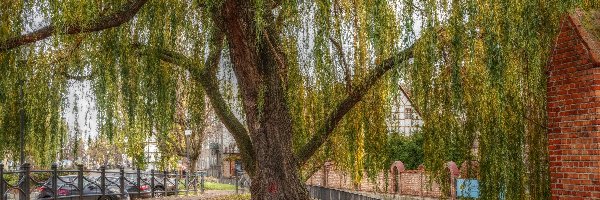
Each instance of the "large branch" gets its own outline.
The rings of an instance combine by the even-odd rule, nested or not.
[[[91,20],[73,22],[69,25],[65,27],[57,27],[53,25],[49,25],[30,33],[10,38],[0,42],[0,52],[6,51],[20,46],[42,40],[62,31],[67,34],[74,34],[94,32],[110,28],[116,27],[132,19],[141,8],[148,0],[131,0],[114,13],[96,18]]]
[[[368,76],[362,82],[355,84],[351,91],[345,99],[339,103],[331,113],[329,113],[324,122],[319,128],[313,137],[300,150],[298,154],[298,164],[301,166],[324,144],[333,132],[336,126],[341,120],[357,103],[361,101],[371,87],[389,70],[403,63],[412,57],[414,46],[410,46],[401,52],[379,64],[369,72]]]
[[[173,51],[162,49],[158,49],[157,52],[161,60],[183,67],[189,71],[194,79],[201,83],[209,99],[215,110],[215,112],[219,118],[231,133],[239,147],[242,154],[242,158],[249,163],[253,162],[252,143],[247,131],[241,122],[234,115],[220,93],[213,70],[218,66],[220,58],[222,46],[222,42],[216,50],[211,52],[205,64],[205,68],[201,69],[193,64],[192,60],[181,54]]]

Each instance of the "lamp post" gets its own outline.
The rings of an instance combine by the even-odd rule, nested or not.
[[[186,158],[188,163],[188,167],[192,166],[191,165],[189,151],[189,138],[192,134],[192,130],[188,130],[190,129],[186,130],[185,129],[184,133],[186,141]],[[188,169],[188,171],[190,170],[194,170],[192,169]]]
[[[23,80],[20,80],[19,83],[19,112],[20,118],[19,122],[20,130],[20,165],[23,165],[25,161],[25,133],[25,115],[23,87]]]

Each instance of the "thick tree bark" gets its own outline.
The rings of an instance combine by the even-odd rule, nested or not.
[[[259,120],[260,128],[252,131],[253,145],[255,156],[255,174],[251,177],[253,183],[251,190],[253,199],[308,199],[308,194],[303,182],[300,180],[298,166],[292,150],[292,130],[291,119],[287,105],[283,98],[284,94],[277,77],[272,77],[267,80],[264,98],[264,108]]]
[[[254,164],[249,166],[254,173],[250,175],[253,183],[251,187],[252,199],[284,200],[295,199],[309,199],[308,193],[299,175],[299,167],[292,149],[292,123],[289,109],[286,102],[284,89],[286,64],[284,55],[275,45],[279,42],[277,38],[272,38],[269,34],[273,30],[265,29],[262,35],[257,35],[253,19],[254,14],[248,2],[242,2],[235,0],[228,0],[223,4],[222,15],[224,31],[227,39],[234,71],[238,81],[238,86],[241,92],[243,108],[246,115],[246,122],[252,143],[252,150],[254,154]]]

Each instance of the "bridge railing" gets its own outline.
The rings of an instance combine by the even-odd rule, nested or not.
[[[124,168],[114,169],[107,169],[103,166],[98,169],[92,170],[84,169],[83,165],[77,165],[76,169],[61,170],[55,163],[51,166],[50,170],[32,170],[30,164],[25,163],[18,170],[6,171],[4,165],[0,164],[0,200],[21,200],[44,199],[75,199],[84,200],[91,199],[95,200],[100,199],[108,199],[115,200],[119,199],[153,197],[172,195],[188,195],[192,193],[196,194],[204,192],[204,181],[205,173],[188,173],[184,171],[180,173],[176,171],[157,171],[143,172],[139,169],[130,171],[126,171]]]

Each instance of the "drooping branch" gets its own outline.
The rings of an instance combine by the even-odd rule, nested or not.
[[[112,14],[101,16],[95,19],[70,23],[71,25],[64,27],[57,27],[53,25],[48,25],[33,32],[10,38],[0,42],[0,52],[2,52],[24,45],[45,39],[53,35],[58,34],[63,30],[65,34],[74,34],[94,32],[119,26],[124,23],[131,20],[141,8],[148,0],[131,0]]]
[[[337,125],[342,119],[357,103],[361,101],[371,87],[389,70],[407,61],[412,57],[414,45],[407,48],[401,52],[379,64],[374,69],[370,70],[368,75],[362,82],[356,83],[345,99],[338,104],[327,116],[324,121],[315,134],[309,141],[309,142],[302,147],[298,153],[298,164],[301,166],[310,159],[310,158],[327,140],[333,132]]]

